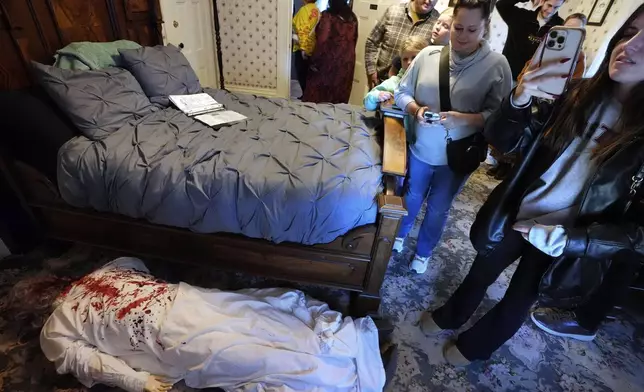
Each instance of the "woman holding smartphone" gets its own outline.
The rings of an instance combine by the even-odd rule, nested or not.
[[[411,229],[424,200],[427,199],[427,210],[419,233],[416,254],[409,268],[419,274],[425,272],[433,250],[439,241],[453,200],[467,179],[469,175],[453,171],[448,163],[446,134],[455,141],[469,137],[483,130],[484,122],[500,105],[511,89],[512,78],[508,61],[500,54],[493,52],[484,37],[489,28],[491,8],[489,0],[459,0],[454,7],[449,46],[449,94],[451,102],[451,110],[440,114],[439,73],[442,46],[430,46],[422,50],[412,63],[395,92],[395,103],[409,114],[412,137],[409,149],[409,165],[406,190],[404,196],[409,214],[403,220],[393,248],[401,252],[405,238]]]
[[[485,360],[520,328],[537,297],[541,278],[554,261],[576,260],[579,266],[611,259],[612,264],[600,287],[576,311],[573,318],[566,320],[561,318],[536,320],[539,327],[551,333],[590,340],[607,313],[626,290],[639,269],[644,250],[644,217],[639,204],[639,186],[644,178],[644,34],[644,4],[626,22],[609,43],[604,61],[594,78],[573,82],[561,97],[552,96],[539,88],[548,82],[566,76],[555,70],[571,59],[556,59],[541,65],[532,65],[520,83],[486,124],[486,138],[500,151],[518,151],[522,158],[507,179],[495,189],[479,212],[471,231],[471,239],[478,253],[466,278],[445,305],[435,311],[422,314],[421,327],[426,334],[435,334],[447,329],[456,330],[466,323],[481,302],[487,289],[510,264],[521,258],[504,298],[471,328],[459,335],[455,343],[448,343],[443,350],[446,360],[455,365],[465,365],[474,360]],[[533,108],[537,98],[555,101]]]

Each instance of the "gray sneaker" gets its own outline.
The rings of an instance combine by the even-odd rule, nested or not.
[[[531,313],[531,318],[535,325],[542,330],[552,335],[571,338],[582,341],[591,341],[596,337],[597,331],[588,329],[580,325],[578,321],[575,312],[569,311],[560,311],[552,309],[539,309]]]

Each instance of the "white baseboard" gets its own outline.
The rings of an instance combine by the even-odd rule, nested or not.
[[[277,89],[254,88],[250,87],[239,86],[233,85],[226,83],[225,85],[226,89],[232,92],[247,94],[252,94],[267,97],[281,97]]]

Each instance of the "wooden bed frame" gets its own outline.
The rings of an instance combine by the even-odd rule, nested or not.
[[[354,317],[377,313],[381,301],[380,290],[390,258],[393,244],[401,218],[407,214],[401,197],[395,194],[395,177],[404,174],[406,159],[405,133],[401,121],[385,117],[383,137],[383,176],[385,189],[378,197],[378,216],[376,224],[359,227],[330,243],[311,246],[290,243],[276,244],[264,240],[229,234],[200,234],[184,229],[153,224],[146,221],[133,219],[120,215],[75,208],[65,204],[53,183],[37,170],[21,162],[0,159],[0,171],[20,200],[22,206],[47,238],[86,244],[136,255],[253,274],[291,281],[317,284],[352,291],[350,312]]]
[[[285,280],[310,283],[345,289],[353,291],[350,313],[357,316],[377,312],[380,302],[380,291],[400,221],[406,213],[402,198],[394,193],[396,176],[404,176],[406,169],[406,146],[404,129],[400,121],[385,117],[383,135],[383,168],[384,192],[378,196],[379,213],[376,224],[359,227],[330,243],[312,246],[281,244],[229,234],[198,234],[182,229],[158,225],[114,214],[98,213],[92,210],[72,208],[63,202],[55,186],[43,174],[21,162],[0,156],[0,172],[18,197],[23,208],[47,238],[83,243],[144,257],[151,257],[272,277]],[[0,61],[0,89],[17,89],[30,85],[29,60],[50,63],[55,50],[75,41],[109,41],[128,38],[147,46],[162,43],[159,0],[4,0],[0,4],[0,44],[4,49]]]

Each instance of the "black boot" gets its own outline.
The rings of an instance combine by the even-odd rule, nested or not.
[[[502,181],[506,178],[510,171],[512,167],[510,164],[506,163],[501,163],[497,166],[498,168],[494,177],[497,180]]]

